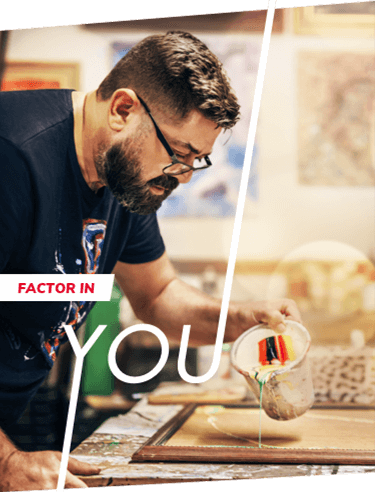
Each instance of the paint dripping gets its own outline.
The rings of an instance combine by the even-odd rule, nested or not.
[[[261,425],[262,407],[262,398],[263,388],[264,382],[260,381],[258,381],[260,389],[260,397],[259,399],[260,403],[259,410],[259,432],[258,443],[258,447],[261,448]]]
[[[254,371],[251,377],[257,381],[259,385],[259,425],[258,444],[259,449],[262,447],[261,440],[261,426],[262,406],[263,388],[264,386],[270,378],[273,372],[279,369],[279,365],[270,365],[266,366],[259,367],[259,370]],[[268,447],[270,446],[265,446]]]

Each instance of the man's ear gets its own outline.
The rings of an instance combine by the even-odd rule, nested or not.
[[[108,112],[108,122],[111,129],[115,131],[121,131],[127,123],[133,114],[140,108],[140,104],[136,95],[134,91],[130,89],[117,89],[112,95],[110,100],[110,104]]]

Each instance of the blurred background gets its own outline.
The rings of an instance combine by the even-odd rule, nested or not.
[[[367,403],[375,400],[375,366],[373,352],[375,341],[375,112],[375,2],[276,10],[268,60],[232,291],[232,300],[260,300],[287,296],[296,300],[312,338],[311,357],[315,358],[314,371],[316,392],[319,397]],[[266,13],[260,11],[21,30],[0,33],[2,90],[16,90],[50,88],[72,88],[82,91],[94,91],[119,58],[137,41],[152,33],[178,29],[190,31],[205,41],[224,63],[242,106],[242,120],[233,131],[223,135],[211,156],[215,169],[204,172],[186,188],[166,201],[159,213],[159,222],[169,255],[183,280],[217,297],[222,296],[247,138]],[[73,440],[73,448],[109,415],[127,411],[142,394],[153,391],[159,384],[180,380],[176,367],[179,346],[171,345],[170,357],[163,371],[154,379],[141,385],[125,385],[111,376],[106,359],[111,341],[121,330],[138,322],[126,300],[115,285],[110,303],[98,303],[80,334],[82,344],[100,323],[109,325],[98,347],[94,347],[85,358],[80,404]],[[15,439],[28,449],[43,449],[61,445],[74,361],[69,346],[65,346],[54,369],[21,423],[14,430]],[[144,374],[154,367],[160,355],[158,341],[145,333],[125,338],[118,353],[118,366],[129,375]],[[188,353],[187,369],[190,374],[205,374],[210,367],[213,348],[205,347]],[[229,365],[230,345],[224,345],[221,367],[210,385],[219,387],[237,379]],[[30,433],[30,425],[36,429],[33,437]],[[352,382],[343,386],[343,377]]]

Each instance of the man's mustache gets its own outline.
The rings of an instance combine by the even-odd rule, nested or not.
[[[172,176],[167,175],[163,174],[163,175],[159,176],[148,181],[148,185],[151,187],[152,186],[159,186],[163,188],[168,191],[173,191],[179,184],[179,183],[178,179]]]

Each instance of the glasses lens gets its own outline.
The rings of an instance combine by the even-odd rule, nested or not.
[[[186,173],[192,170],[193,169],[189,166],[182,163],[176,163],[169,166],[168,166],[164,169],[164,173],[166,174],[175,175]]]
[[[195,162],[194,168],[180,161],[175,162],[163,169],[164,174],[177,175],[183,174],[191,171],[195,171],[207,168],[212,164],[207,157],[204,164],[201,159],[197,159]]]

